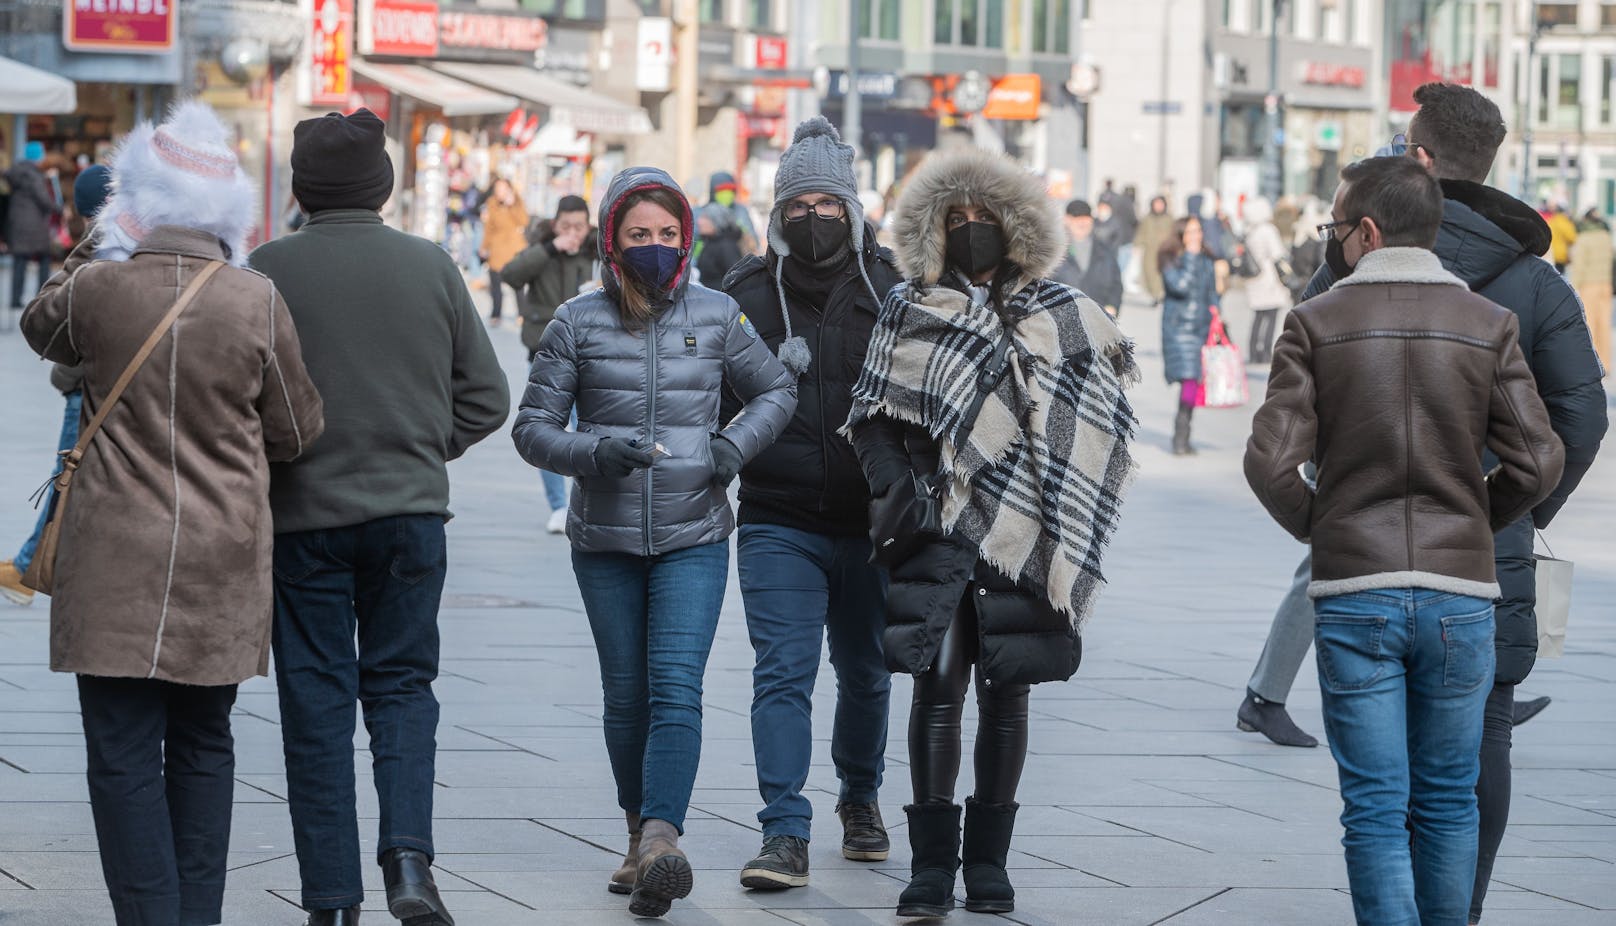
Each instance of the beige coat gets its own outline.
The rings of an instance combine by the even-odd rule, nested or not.
[[[1613,278],[1613,241],[1611,232],[1599,226],[1584,226],[1570,252],[1568,274],[1571,285],[1580,291],[1598,286],[1611,287]]]
[[[527,247],[525,232],[529,217],[520,200],[516,199],[512,204],[508,205],[490,199],[484,210],[484,247],[489,267],[497,272],[503,269],[510,260]]]
[[[285,304],[267,277],[228,266],[218,272],[160,342],[95,437],[75,478],[62,527],[51,612],[51,669],[105,677],[152,678],[194,685],[231,685],[267,672],[272,612],[272,521],[268,502],[269,462],[295,459],[323,430],[322,403],[302,364],[300,345]],[[193,277],[224,252],[219,240],[203,232],[167,226],[152,230],[127,262],[89,261],[90,245],[81,245],[26,309],[20,323],[30,346],[50,361],[85,365],[83,419],[87,423],[137,350]]]

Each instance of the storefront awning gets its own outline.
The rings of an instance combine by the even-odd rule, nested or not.
[[[513,97],[460,81],[423,66],[404,64],[384,64],[355,59],[352,64],[353,71],[402,95],[410,97],[440,108],[446,116],[470,116],[506,113],[518,107],[518,101]]]
[[[432,68],[460,80],[512,93],[530,103],[548,107],[550,120],[578,131],[606,135],[632,135],[647,134],[653,131],[649,117],[643,108],[602,95],[553,78],[531,68],[515,65],[437,63]]]
[[[76,87],[73,81],[7,58],[0,57],[0,87],[7,88],[0,96],[0,111],[23,115],[72,113],[77,109]]]

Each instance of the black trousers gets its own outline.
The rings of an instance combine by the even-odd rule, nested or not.
[[[489,291],[491,299],[491,319],[498,319],[502,317],[504,298],[504,286],[499,272],[490,267],[488,273]]]
[[[235,764],[229,714],[236,697],[236,686],[199,687],[146,679],[105,678],[80,675],[78,685],[88,762],[88,786],[104,875],[118,926],[210,926],[221,922],[231,818]]]
[[[1512,784],[1511,755],[1515,685],[1495,684],[1486,702],[1477,791],[1480,820],[1477,871],[1473,889],[1469,918],[1473,922],[1479,921],[1495,861],[1508,823]]]
[[[958,608],[930,670],[915,677],[909,732],[911,775],[915,803],[953,803],[961,758],[961,719],[966,691],[974,673],[979,720],[974,752],[976,799],[984,803],[1005,804],[1014,802],[1028,747],[1028,685],[988,685],[978,665],[979,636],[974,608],[968,603],[975,585],[967,585],[967,597]]]

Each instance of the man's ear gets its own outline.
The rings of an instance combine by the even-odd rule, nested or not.
[[[1410,152],[1412,156],[1426,171],[1434,173],[1435,167],[1435,160],[1425,147],[1413,147]]]
[[[1385,246],[1382,231],[1371,217],[1366,216],[1360,223],[1356,233],[1360,238],[1360,242],[1364,253],[1379,249]]]

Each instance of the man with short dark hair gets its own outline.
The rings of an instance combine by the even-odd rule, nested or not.
[[[1269,512],[1293,536],[1312,545],[1310,585],[1325,723],[1339,772],[1346,858],[1355,913],[1359,924],[1460,924],[1468,911],[1477,853],[1477,779],[1487,685],[1494,673],[1492,600],[1498,596],[1492,533],[1525,515],[1548,495],[1560,477],[1564,456],[1519,345],[1517,316],[1471,291],[1431,253],[1444,210],[1438,182],[1410,159],[1389,156],[1346,167],[1327,228],[1330,262],[1346,271],[1332,288],[1291,312],[1277,347],[1266,401],[1255,417],[1245,460],[1246,479]],[[1498,460],[1490,471],[1476,464],[1484,448]],[[1301,474],[1307,463],[1317,466],[1316,483]]]
[[[1099,240],[1095,234],[1095,221],[1090,205],[1083,200],[1075,199],[1067,204],[1063,220],[1069,235],[1065,258],[1055,272],[1054,279],[1077,289],[1098,303],[1113,317],[1118,317],[1122,301],[1123,286],[1118,255],[1108,243]]]

